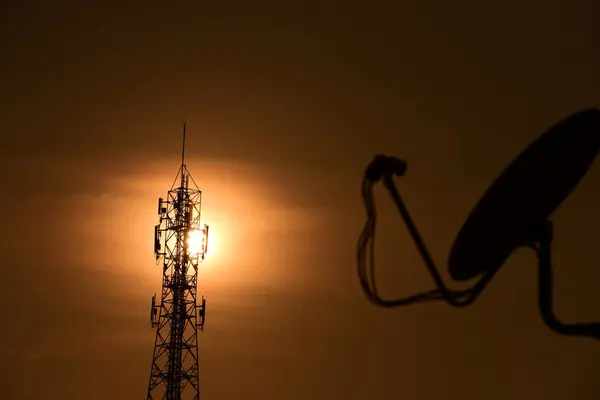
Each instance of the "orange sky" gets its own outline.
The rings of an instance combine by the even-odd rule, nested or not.
[[[1,302],[4,320],[0,332],[0,398],[9,400],[52,399],[122,400],[145,396],[154,340],[148,319],[151,295],[160,289],[160,268],[153,263],[152,240],[157,198],[166,195],[178,169],[182,121],[188,120],[188,168],[204,193],[203,212],[219,246],[202,267],[199,290],[208,297],[207,323],[200,347],[201,392],[204,399],[462,399],[592,399],[599,388],[600,347],[596,341],[561,337],[548,330],[537,316],[534,255],[524,250],[514,256],[474,307],[459,311],[441,303],[394,310],[379,310],[365,301],[356,277],[355,246],[364,220],[359,187],[364,167],[378,151],[406,158],[410,166],[399,187],[441,269],[454,236],[479,196],[509,160],[550,125],[580,108],[600,107],[597,9],[583,1],[503,2],[494,8],[479,1],[317,2],[148,3],[59,1],[51,7],[34,0],[7,3],[0,12],[2,165],[4,225]],[[600,320],[595,281],[600,169],[597,164],[555,216],[556,311],[565,321]],[[378,263],[386,294],[411,293],[432,285],[387,197],[378,194],[384,220],[378,232]]]

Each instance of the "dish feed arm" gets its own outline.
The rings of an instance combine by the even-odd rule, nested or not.
[[[424,301],[443,300],[456,307],[464,307],[473,303],[493,277],[495,272],[486,272],[478,282],[470,289],[458,291],[449,289],[442,279],[428,250],[395,186],[393,175],[401,176],[405,173],[407,166],[405,161],[390,157],[378,155],[368,167],[365,173],[363,184],[363,198],[367,212],[368,219],[358,244],[358,254],[359,274],[363,289],[369,300],[378,305],[386,307],[393,307],[402,306]],[[390,193],[425,264],[433,279],[437,289],[396,300],[385,300],[378,296],[374,281],[373,250],[373,239],[376,221],[376,215],[373,197],[373,184],[383,178],[383,183]],[[371,240],[370,258],[367,260],[366,247]],[[367,273],[367,266],[370,262],[371,266],[370,274]]]

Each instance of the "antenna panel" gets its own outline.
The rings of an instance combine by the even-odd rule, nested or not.
[[[205,224],[204,227],[205,232],[204,235],[205,240],[204,245],[203,257],[207,252],[208,248],[209,234],[209,226]]]
[[[161,236],[161,232],[159,230],[159,225],[156,225],[155,227],[154,238],[154,251],[155,255],[158,255],[160,253],[161,247],[160,240]]]

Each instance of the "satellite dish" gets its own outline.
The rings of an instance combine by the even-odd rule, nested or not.
[[[383,155],[376,156],[365,172],[362,188],[363,199],[367,213],[367,221],[358,242],[357,251],[359,278],[367,298],[376,305],[387,307],[403,306],[430,301],[444,300],[455,307],[464,307],[473,303],[513,251],[522,246],[528,246],[536,251],[538,258],[539,287],[538,304],[542,319],[553,331],[567,335],[582,335],[600,339],[600,324],[594,323],[565,324],[558,320],[553,311],[551,248],[553,227],[549,218],[574,189],[590,167],[600,150],[600,110],[590,109],[574,114],[555,125],[535,141],[512,162],[486,192],[470,214],[455,240],[448,259],[448,266],[451,277],[458,282],[482,276],[470,289],[457,291],[447,288],[397,189],[393,177],[404,176],[407,162]],[[373,186],[378,180],[383,180],[437,288],[433,290],[394,300],[387,300],[379,296],[375,283],[373,241],[376,223],[376,212],[373,194]]]
[[[524,244],[532,230],[546,221],[568,196],[588,170],[600,149],[600,110],[589,109],[577,113],[561,121],[536,140],[515,159],[489,188],[470,214],[455,240],[448,259],[449,273],[454,280],[462,281],[471,279],[485,272],[493,273],[502,265],[514,250]]]

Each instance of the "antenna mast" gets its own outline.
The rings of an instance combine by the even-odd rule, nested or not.
[[[182,150],[182,154],[180,171],[181,175],[181,187],[187,186],[186,181],[186,172],[187,172],[185,164],[185,157],[186,135],[186,124],[184,121],[183,128],[183,133]]]
[[[157,265],[162,261],[162,292],[158,304],[156,294],[152,297],[150,318],[152,327],[156,329],[156,336],[148,389],[147,400],[168,400],[199,399],[198,330],[203,331],[206,308],[205,297],[197,298],[197,280],[199,264],[204,260],[207,251],[208,225],[200,225],[202,191],[197,188],[193,180],[190,188],[190,175],[185,164],[185,143],[186,135],[184,122],[183,138],[182,163],[179,171],[181,178],[179,187],[174,186],[168,191],[166,200],[161,198],[158,202],[159,224],[155,226],[154,251]]]
[[[183,128],[183,137],[182,156],[182,167],[186,166],[185,165],[184,158],[185,160],[185,155],[186,137],[186,124],[184,121]]]

